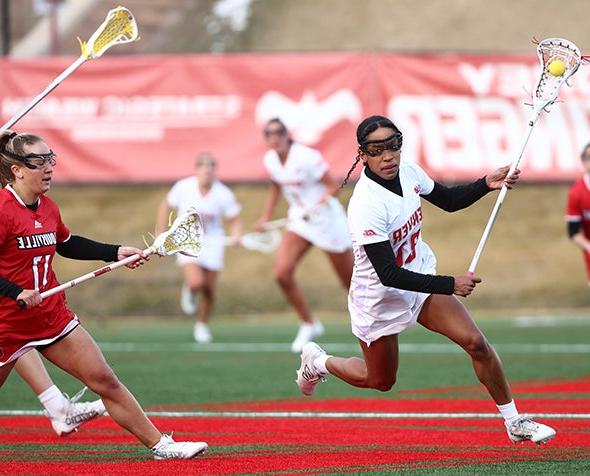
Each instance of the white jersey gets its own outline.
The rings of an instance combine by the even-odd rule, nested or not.
[[[420,195],[426,195],[433,191],[434,183],[418,165],[401,161],[399,175],[403,196],[395,194],[369,178],[362,172],[349,203],[348,212],[349,226],[352,237],[355,260],[349,298],[349,308],[352,316],[367,321],[368,325],[374,325],[376,321],[388,321],[397,320],[402,325],[398,330],[409,326],[415,315],[416,307],[421,305],[427,296],[426,294],[383,286],[364,250],[363,245],[389,240],[399,266],[412,271],[425,274],[434,274],[436,261],[430,248],[422,240],[421,234],[422,212]],[[387,324],[389,331],[397,327]],[[381,331],[386,324],[381,323]]]
[[[169,206],[176,209],[179,215],[184,213],[190,208],[194,208],[199,214],[202,220],[204,228],[204,232],[206,236],[211,236],[215,235],[220,236],[224,236],[223,221],[224,218],[231,219],[239,215],[241,208],[232,191],[225,185],[218,181],[214,181],[209,191],[204,196],[200,191],[196,177],[193,176],[182,179],[175,183],[168,193],[167,198]]]
[[[268,150],[264,156],[264,164],[273,182],[280,186],[282,193],[289,205],[287,230],[295,233],[326,252],[342,253],[349,249],[351,245],[346,220],[346,215],[341,204],[335,197],[331,197],[320,207],[313,209],[327,193],[327,188],[321,180],[328,170],[328,166],[319,151],[297,143],[292,143],[286,161],[282,164],[276,150]],[[308,219],[302,219],[310,210],[313,210]]]
[[[209,191],[204,196],[200,191],[196,177],[192,176],[182,179],[175,183],[168,193],[167,198],[169,206],[176,209],[179,215],[184,213],[190,208],[194,208],[202,219],[204,231],[202,249],[199,257],[193,258],[182,255],[177,255],[177,262],[181,265],[192,262],[211,270],[220,270],[223,266],[223,260],[225,248],[223,237],[224,233],[223,222],[224,218],[233,219],[239,215],[241,208],[232,191],[225,185],[218,181],[214,181]]]
[[[279,185],[284,196],[289,205],[289,218],[295,219],[301,216],[319,202],[326,193],[326,186],[320,181],[328,169],[328,164],[324,161],[321,152],[298,143],[292,143],[286,161],[282,164],[276,151],[268,150],[264,156],[264,164],[273,182]]]

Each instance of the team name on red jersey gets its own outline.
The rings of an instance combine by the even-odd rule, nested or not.
[[[392,244],[396,244],[400,242],[405,239],[409,232],[418,224],[424,219],[422,214],[421,207],[418,207],[412,214],[403,226],[393,231],[391,238]]]
[[[46,233],[36,234],[31,235],[19,236],[16,237],[17,249],[21,250],[24,249],[28,249],[39,248],[49,246],[53,246],[57,244],[56,232],[50,232]]]

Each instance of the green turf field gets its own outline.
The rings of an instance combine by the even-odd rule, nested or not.
[[[468,357],[455,345],[419,327],[401,334],[399,381],[390,393],[356,389],[330,377],[310,399],[300,395],[294,381],[300,358],[288,351],[297,324],[292,314],[219,316],[212,324],[214,343],[200,346],[192,341],[192,321],[187,318],[147,318],[95,319],[86,323],[113,367],[159,426],[183,439],[206,439],[211,447],[207,455],[194,462],[179,462],[172,470],[150,462],[149,453],[108,418],[100,418],[64,440],[54,436],[45,417],[23,415],[23,411],[41,409],[33,393],[13,374],[0,392],[0,440],[0,474],[42,474],[142,474],[160,474],[168,470],[177,474],[408,474],[464,475],[529,474],[585,474],[590,467],[587,424],[590,411],[590,316],[579,313],[531,316],[520,313],[508,315],[480,314],[477,321],[501,355],[521,412],[547,413],[545,422],[557,427],[558,439],[544,446],[509,444],[491,401],[476,381]],[[350,332],[345,314],[321,313],[327,332],[320,341],[329,352],[340,355],[358,355],[358,346]],[[79,382],[48,365],[57,385],[72,395],[80,388]],[[388,411],[400,416],[367,418],[367,413]],[[474,411],[483,414],[472,421],[460,415]],[[347,419],[329,417],[328,412],[344,411]],[[412,407],[425,416],[412,420]],[[311,413],[305,418],[290,413],[297,410]],[[586,416],[567,417],[572,411]]]
[[[266,400],[299,397],[293,378],[300,359],[287,350],[297,326],[294,316],[287,314],[266,317],[248,316],[220,317],[212,325],[215,341],[211,346],[198,345],[192,341],[192,322],[188,319],[123,319],[93,320],[87,325],[103,349],[108,360],[121,378],[136,395],[143,405],[151,407],[252,400]],[[510,381],[571,379],[590,374],[590,316],[579,314],[550,317],[546,316],[482,316],[478,322],[503,359]],[[335,379],[320,388],[315,398],[358,397],[396,398],[396,392],[401,390],[472,385],[477,384],[469,360],[456,345],[440,336],[417,327],[402,334],[399,379],[392,392],[384,394],[376,391],[355,389]],[[325,337],[319,340],[328,351],[338,355],[359,355],[358,345],[350,332],[346,315],[322,314],[327,330]],[[0,393],[0,409],[39,409],[37,399],[16,376],[12,375]],[[72,395],[80,386],[72,378],[48,366],[58,385]],[[232,343],[251,344],[242,347]]]

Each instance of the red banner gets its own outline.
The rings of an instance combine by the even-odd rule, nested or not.
[[[332,54],[270,54],[105,57],[83,65],[15,126],[15,130],[35,132],[44,137],[59,156],[55,179],[64,182],[152,182],[173,181],[192,172],[193,157],[200,151],[210,151],[218,158],[220,179],[228,181],[256,181],[268,178],[261,162],[265,149],[260,129],[268,118],[279,116],[289,125],[295,139],[321,150],[336,176],[344,176],[356,156],[355,127],[364,116],[377,113],[389,115],[404,133],[403,158],[419,163],[438,180],[459,180],[475,178],[498,166],[510,163],[519,151],[531,109],[527,105],[539,67],[535,56],[421,55],[336,53]],[[590,138],[590,68],[581,68],[572,79],[573,88],[563,87],[560,96],[564,102],[556,103],[549,114],[543,113],[529,143],[521,166],[524,180],[571,180],[581,172],[579,153]],[[4,123],[73,61],[72,57],[28,60],[0,60],[0,121]]]

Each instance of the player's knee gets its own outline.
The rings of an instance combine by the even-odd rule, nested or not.
[[[203,284],[201,282],[195,281],[196,282],[191,282],[187,284],[187,286],[192,294],[196,294],[200,292],[203,288]]]
[[[491,353],[492,349],[484,335],[480,333],[476,333],[471,336],[462,347],[472,356],[477,357],[485,357]]]
[[[122,384],[114,372],[109,366],[105,366],[105,367],[91,375],[85,383],[89,388],[100,396],[107,395],[118,390]]]
[[[379,391],[384,392],[390,391],[396,382],[396,378],[395,374],[390,376],[382,376],[375,378],[370,379],[370,388],[372,388]]]
[[[276,282],[283,287],[287,287],[292,285],[294,280],[293,277],[293,271],[289,268],[277,268],[274,273],[274,278]]]

